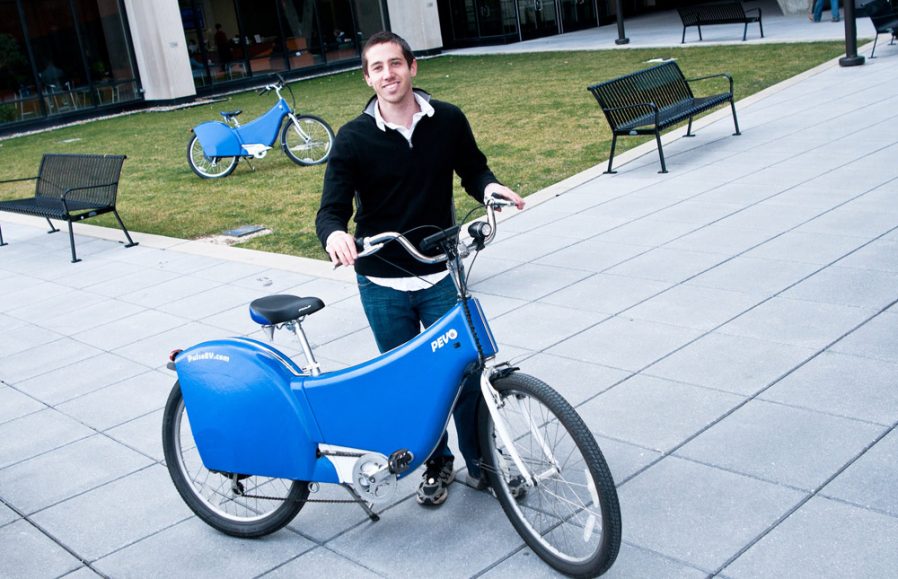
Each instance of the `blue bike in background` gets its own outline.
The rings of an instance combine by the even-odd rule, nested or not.
[[[295,113],[295,95],[279,74],[278,81],[259,90],[260,96],[275,90],[278,99],[274,106],[260,117],[242,126],[236,117],[243,111],[221,112],[226,122],[214,121],[205,122],[192,129],[193,134],[188,143],[187,156],[190,167],[199,177],[209,179],[226,177],[233,172],[241,158],[249,160],[264,158],[280,134],[281,149],[292,161],[300,165],[307,166],[324,163],[328,158],[334,138],[334,132],[324,119],[311,115]],[[286,87],[291,95],[294,105],[290,106],[282,96],[280,91]]]
[[[482,395],[477,415],[482,468],[496,497],[515,529],[534,552],[558,571],[582,578],[603,574],[615,561],[621,542],[621,517],[614,481],[596,440],[573,407],[545,383],[495,359],[499,350],[479,301],[468,294],[463,259],[492,241],[496,230],[495,209],[512,202],[488,198],[486,221],[476,221],[468,228],[469,242],[460,242],[458,225],[435,233],[422,241],[421,251],[399,233],[388,232],[360,240],[361,256],[374,254],[387,243],[398,243],[416,259],[426,263],[446,262],[459,299],[450,311],[414,339],[366,362],[337,371],[321,372],[300,322],[325,306],[319,298],[275,294],[252,301],[249,315],[273,336],[276,328],[287,328],[298,337],[307,365],[302,368],[274,346],[244,337],[208,341],[172,353],[170,366],[178,376],[164,410],[162,436],[166,465],[179,494],[200,519],[222,532],[239,537],[258,537],[280,530],[295,517],[323,482],[344,486],[374,521],[378,519],[372,507],[386,505],[395,496],[398,481],[426,461],[444,432],[466,376],[478,376]]]

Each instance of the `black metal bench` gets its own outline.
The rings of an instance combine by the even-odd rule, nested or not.
[[[35,196],[29,198],[0,201],[0,211],[10,212],[46,218],[51,228],[48,233],[59,232],[50,219],[64,220],[68,223],[72,262],[80,261],[76,256],[72,223],[112,211],[128,241],[127,247],[138,245],[131,238],[116,209],[117,190],[122,165],[127,156],[120,155],[44,154],[38,176],[0,181],[6,183],[36,180]],[[0,229],[0,246],[7,245],[4,241]]]
[[[691,79],[686,79],[675,61],[669,61],[662,64],[587,87],[598,102],[612,130],[613,136],[607,173],[613,173],[612,164],[618,136],[655,135],[661,163],[661,173],[667,173],[659,131],[688,119],[687,137],[694,136],[691,130],[693,117],[718,105],[730,102],[736,131],[734,135],[740,134],[733,98],[733,79],[729,74],[723,73]],[[729,79],[729,91],[702,97],[695,97],[689,83],[718,77]]]
[[[876,29],[876,35],[873,39],[873,50],[870,51],[870,58],[875,58],[876,48],[876,43],[879,39],[879,34],[890,34],[893,36],[889,40],[890,45],[895,44],[895,38],[898,33],[898,10],[893,9],[891,5],[884,0],[877,0],[866,5],[863,10],[863,14],[859,14],[859,16],[869,16],[874,28]]]
[[[679,7],[677,9],[683,25],[683,32],[681,43],[685,43],[685,36],[687,28],[693,26],[697,27],[700,41],[702,40],[701,25],[744,24],[743,41],[746,40],[748,23],[758,22],[761,37],[764,38],[761,8],[753,8],[746,10],[740,1],[723,2]]]

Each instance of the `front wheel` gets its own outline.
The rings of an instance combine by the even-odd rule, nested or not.
[[[193,135],[188,143],[187,152],[188,163],[195,174],[202,178],[210,179],[226,177],[232,173],[238,164],[238,157],[207,157],[197,136]]]
[[[323,119],[310,115],[295,116],[295,123],[289,117],[282,130],[281,141],[283,151],[293,162],[305,166],[315,165],[323,163],[327,160],[334,140],[334,134],[332,129]]]
[[[574,409],[556,392],[546,384],[528,375],[516,373],[495,381],[493,385],[500,395],[499,414],[524,465],[536,479],[535,486],[524,480],[497,432],[493,419],[483,401],[479,413],[479,433],[483,468],[503,509],[517,531],[531,549],[548,564],[560,572],[577,577],[595,577],[607,571],[616,559],[621,544],[621,518],[616,490],[611,474],[595,439]]]
[[[193,438],[179,382],[175,382],[164,411],[162,438],[165,461],[174,485],[185,502],[198,517],[211,526],[226,534],[243,538],[261,537],[281,529],[298,514],[309,494],[308,482],[207,470],[203,464]]]

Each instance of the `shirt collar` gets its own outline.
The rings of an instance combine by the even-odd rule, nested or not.
[[[412,125],[413,129],[419,120],[425,116],[432,117],[435,111],[428,101],[421,95],[415,92],[414,96],[419,107],[420,111],[413,116]],[[384,132],[388,128],[397,129],[398,125],[385,121],[381,115],[379,107],[379,103],[375,100],[374,105],[374,118],[378,128]]]

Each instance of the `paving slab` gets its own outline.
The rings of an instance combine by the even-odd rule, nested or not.
[[[882,426],[828,415],[793,407],[754,400],[746,403],[725,420],[713,426],[676,451],[677,455],[739,473],[809,491],[815,490],[866,449],[875,440],[885,432]]]
[[[626,484],[619,489],[625,541],[680,561],[687,561],[708,573],[713,571],[738,554],[741,549],[796,506],[806,495],[802,492],[715,468],[676,458],[666,458]]]
[[[817,352],[813,350],[769,341],[711,332],[682,349],[646,368],[644,374],[698,385],[748,396],[757,393],[802,364]]]
[[[724,575],[732,578],[783,576],[799,578],[830,577],[889,577],[898,564],[898,550],[893,548],[898,540],[898,519],[824,498],[817,497],[808,502],[723,571]]]
[[[898,515],[898,496],[895,492],[895,482],[898,478],[898,432],[893,429],[890,433],[874,444],[872,448],[852,464],[821,491],[820,495],[851,503],[858,506],[894,516]]]

